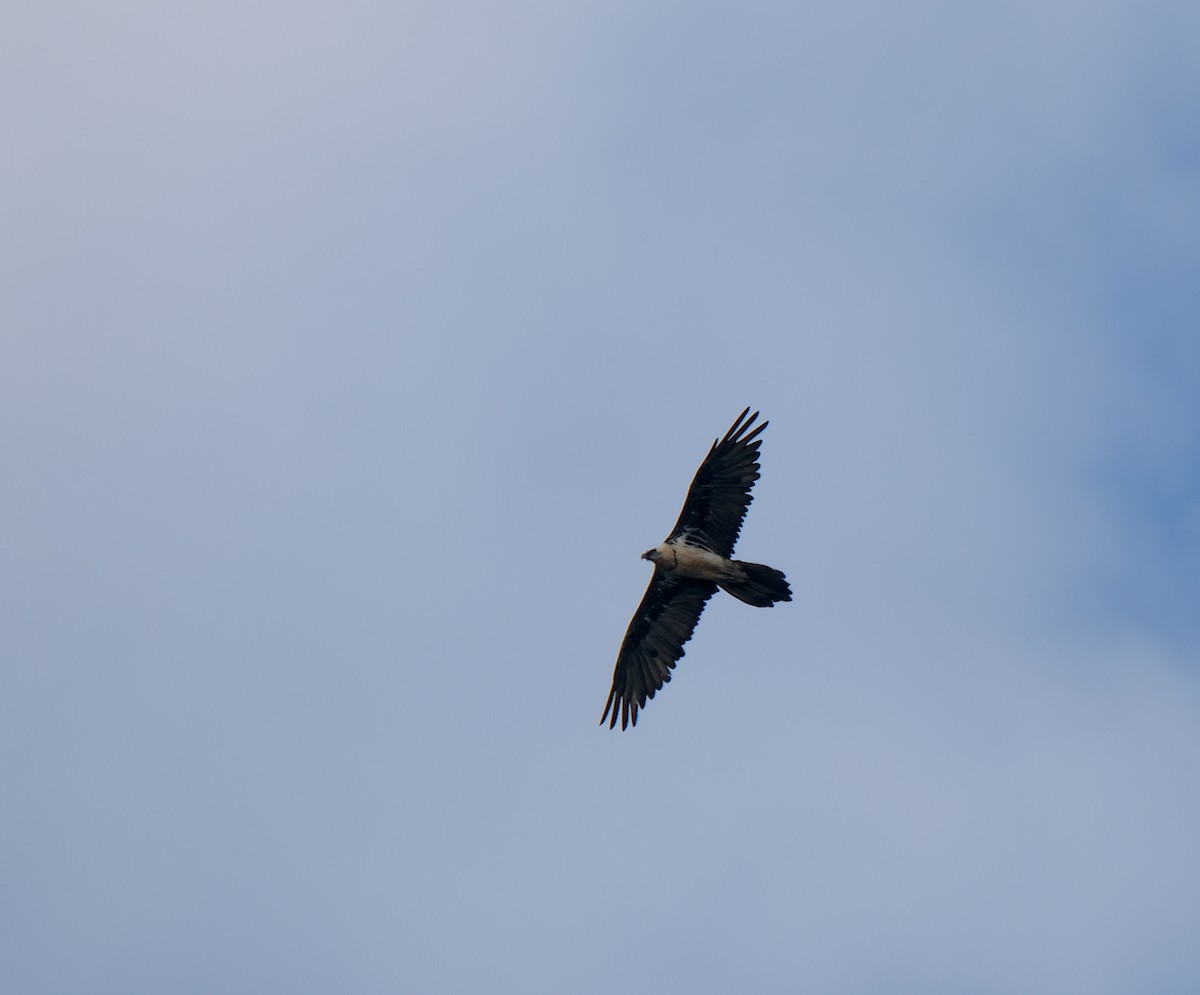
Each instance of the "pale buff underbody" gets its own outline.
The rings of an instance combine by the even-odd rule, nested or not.
[[[744,581],[746,575],[740,564],[704,549],[682,543],[673,543],[665,541],[657,547],[643,554],[643,558],[650,560],[660,569],[676,573],[685,577],[709,580],[719,583]]]

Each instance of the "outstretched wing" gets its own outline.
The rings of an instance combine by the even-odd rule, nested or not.
[[[604,724],[611,711],[610,729],[615,727],[619,712],[623,731],[631,721],[636,726],[638,710],[671,678],[670,672],[684,653],[684,645],[691,637],[707,601],[717,590],[716,584],[706,580],[670,577],[656,569],[643,599],[628,628],[617,659],[612,687],[600,724]]]
[[[685,537],[689,544],[697,545],[726,558],[731,557],[745,516],[752,499],[751,488],[759,476],[758,456],[761,440],[757,438],[769,423],[765,421],[750,432],[759,412],[746,417],[750,409],[746,407],[722,439],[716,441],[695,475],[680,516],[667,541],[677,541]]]

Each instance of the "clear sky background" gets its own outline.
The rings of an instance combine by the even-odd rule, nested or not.
[[[118,3],[11,3],[0,17],[0,481],[0,988],[15,993],[761,992],[1183,995],[1200,987],[1200,6],[1180,2],[839,3]],[[715,598],[669,685],[625,734],[597,727],[621,637],[650,575],[638,554],[665,537],[706,448],[748,403],[768,417],[761,478],[738,553],[786,569],[797,600],[769,611]]]

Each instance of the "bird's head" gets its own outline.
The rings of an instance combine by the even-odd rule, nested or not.
[[[660,559],[661,553],[656,547],[647,551],[641,555],[641,558],[652,562],[656,562]]]

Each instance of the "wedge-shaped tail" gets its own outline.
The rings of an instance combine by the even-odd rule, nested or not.
[[[778,602],[792,601],[792,593],[783,572],[768,566],[744,561],[733,561],[734,565],[741,568],[745,579],[729,581],[719,581],[719,586],[728,593],[745,603],[757,607],[769,607]]]

